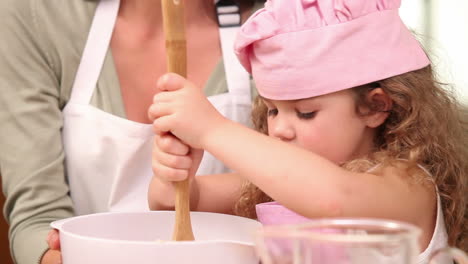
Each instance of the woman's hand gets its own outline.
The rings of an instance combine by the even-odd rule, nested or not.
[[[153,128],[156,134],[162,134],[170,132],[185,143],[195,148],[203,149],[205,143],[209,138],[210,132],[214,130],[222,124],[227,121],[213,106],[208,100],[199,88],[177,74],[170,73],[161,77],[158,82],[158,89],[160,92],[154,96],[153,103],[149,109],[149,117],[153,122]]]
[[[54,229],[49,232],[49,233],[47,237],[47,242],[49,246],[49,250],[44,254],[41,260],[41,264],[61,264],[62,262],[60,247],[59,233],[58,230]]]

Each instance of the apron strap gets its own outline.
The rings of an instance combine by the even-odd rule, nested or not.
[[[250,77],[247,71],[243,68],[234,52],[234,42],[241,24],[240,7],[232,0],[215,0],[215,3],[218,20],[221,46],[227,83],[228,89],[230,93],[241,94],[250,94]]]
[[[85,46],[72,89],[70,101],[81,104],[89,104],[100,74],[108,50],[120,3],[120,0],[100,0],[97,7],[91,26],[87,41]]]

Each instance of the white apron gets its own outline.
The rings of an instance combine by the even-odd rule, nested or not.
[[[120,0],[101,0],[98,5],[72,90],[71,97],[63,112],[64,118],[63,139],[66,161],[66,172],[76,215],[110,211],[149,211],[147,199],[148,188],[152,175],[151,162],[153,135],[151,125],[134,122],[105,112],[89,104],[95,89],[109,45],[119,6]],[[251,106],[250,85],[248,73],[240,66],[233,52],[233,41],[238,27],[220,27],[221,41],[229,92],[209,97],[210,102],[226,117],[249,125]],[[197,174],[223,173],[229,170],[206,152]]]

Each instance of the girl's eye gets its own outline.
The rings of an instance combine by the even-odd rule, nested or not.
[[[304,113],[297,111],[297,116],[301,119],[311,119],[315,117],[316,113],[317,112],[310,112]]]
[[[267,111],[268,116],[274,116],[278,114],[278,110],[276,109],[268,109],[268,113]]]

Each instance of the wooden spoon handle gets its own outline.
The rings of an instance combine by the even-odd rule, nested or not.
[[[185,180],[180,182],[177,182],[175,186],[176,190],[176,195],[175,206],[176,210],[175,214],[175,225],[173,233],[173,240],[178,241],[190,241],[195,239],[193,233],[191,224],[190,213],[190,194],[189,181]]]
[[[185,29],[184,6],[184,0],[162,0],[163,27],[165,35],[167,63],[168,71],[176,73],[184,77],[187,75],[187,59],[186,42]]]
[[[187,57],[185,31],[184,0],[162,0],[163,25],[165,34],[166,44],[167,63],[168,71],[176,73],[184,77],[187,75]],[[175,201],[175,223],[173,235],[173,240],[179,241],[188,240],[194,240],[190,217],[190,192],[189,179],[175,183],[176,196]]]

